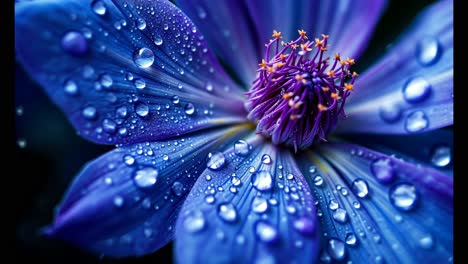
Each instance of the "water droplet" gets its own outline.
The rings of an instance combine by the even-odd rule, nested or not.
[[[427,250],[432,248],[434,243],[433,240],[432,236],[429,234],[427,234],[425,235],[419,239],[419,246],[422,248]]]
[[[183,193],[183,189],[184,187],[182,183],[177,181],[175,181],[172,185],[171,190],[172,188],[173,193],[177,196],[181,196]]]
[[[184,220],[183,225],[185,229],[186,230],[191,233],[195,233],[201,231],[205,226],[206,222],[203,214],[201,211],[195,210],[197,211],[192,211],[186,215]]]
[[[82,56],[86,54],[88,50],[88,44],[86,39],[81,32],[72,31],[67,33],[63,36],[61,41],[61,45],[64,51],[73,56]]]
[[[286,177],[287,180],[290,180],[294,179],[294,175],[290,173],[288,173]]]
[[[324,181],[322,177],[318,175],[319,176],[314,177],[313,182],[314,180],[314,185],[316,186],[320,186],[322,185]]]
[[[169,159],[169,156],[165,154],[163,156],[163,160],[166,161],[170,160]]]
[[[353,205],[355,209],[359,209],[361,206],[360,202],[356,201],[355,202],[354,200]]]
[[[135,78],[133,82],[135,86],[137,89],[144,89],[146,86],[146,82],[142,79],[137,78],[136,80]]]
[[[431,161],[434,166],[440,167],[444,167],[450,164],[452,155],[450,146],[446,145],[437,145],[432,151],[431,157]]]
[[[218,170],[222,168],[225,164],[225,157],[223,153],[221,152],[214,152],[209,154],[209,159],[207,163],[207,167],[210,169],[214,170]]]
[[[84,118],[90,120],[95,119],[97,115],[97,111],[95,107],[92,106],[88,106],[82,109],[82,114]]]
[[[346,254],[346,250],[345,243],[342,241],[336,238],[333,238],[329,240],[327,244],[327,250],[330,256],[335,260],[342,260],[344,259]]]
[[[125,164],[129,165],[130,166],[134,164],[135,162],[135,158],[133,156],[129,155],[125,155],[123,158]]]
[[[345,241],[347,245],[351,246],[355,246],[357,243],[357,238],[355,234],[353,233],[348,233],[346,236]]]
[[[110,134],[115,133],[117,124],[112,120],[107,118],[102,121],[102,125],[103,129],[105,132]]]
[[[107,11],[107,7],[105,3],[101,0],[96,0],[92,2],[91,6],[94,13],[101,16],[105,15],[106,11]]]
[[[172,101],[174,104],[178,104],[180,101],[179,97],[175,95],[175,96],[172,97]]]
[[[428,66],[433,64],[437,62],[438,58],[439,59],[442,52],[442,49],[437,39],[431,36],[426,36],[420,40],[417,45],[416,50],[416,55],[420,64],[424,66]]]
[[[143,168],[136,171],[133,178],[135,184],[140,188],[145,189],[153,187],[156,183],[157,181],[158,171],[155,169],[151,167],[145,167],[147,168]]]
[[[146,68],[150,67],[153,63],[155,58],[154,59],[154,55],[153,51],[147,48],[141,48],[135,52],[133,56],[134,63],[140,68]]]
[[[193,115],[195,112],[195,108],[193,104],[191,103],[187,103],[187,104],[184,109],[185,114],[189,115]]]
[[[383,120],[388,123],[394,123],[399,120],[400,120],[402,112],[400,107],[396,104],[390,103],[389,104],[385,104],[380,107],[379,110],[379,114],[382,120]]]
[[[239,155],[244,156],[248,154],[250,150],[250,146],[246,141],[242,140],[238,140],[234,145],[234,150],[237,155]]]
[[[69,95],[76,95],[78,92],[78,87],[76,83],[72,80],[67,80],[64,84],[64,92]]]
[[[205,19],[207,15],[206,11],[201,7],[199,6],[196,7],[197,11],[197,14],[200,19]]]
[[[262,161],[262,163],[267,164],[271,164],[272,160],[271,158],[268,154],[264,154],[261,159]]]
[[[140,117],[146,117],[149,113],[149,107],[145,103],[139,102],[138,102],[135,107],[135,113]]]
[[[412,209],[416,206],[418,195],[415,186],[409,183],[399,183],[392,186],[389,190],[389,198],[392,205],[396,208],[403,211],[408,211]]]
[[[413,133],[422,131],[428,127],[429,121],[427,117],[424,112],[420,111],[415,111],[407,116],[406,119],[405,124],[405,128],[408,132]]]
[[[237,217],[237,213],[236,209],[233,204],[229,203],[221,203],[218,207],[218,214],[221,219],[229,223],[236,221]]]
[[[212,92],[214,88],[213,89],[213,85],[209,82],[207,82],[205,86],[205,88],[208,92]]]
[[[257,213],[265,213],[268,208],[268,203],[266,199],[262,197],[256,195],[252,201],[252,211],[256,212]]]
[[[143,30],[145,29],[147,25],[145,20],[141,18],[138,18],[136,22],[136,25],[139,30]]]
[[[338,203],[335,199],[331,199],[329,202],[329,209],[331,210],[335,210],[339,208],[339,204]]]
[[[342,208],[338,208],[333,212],[333,216],[334,220],[338,222],[338,223],[342,223],[342,224],[347,222],[348,218],[347,212],[343,209]]]
[[[205,198],[205,202],[209,204],[211,204],[215,202],[215,197],[212,195],[207,195]]]
[[[312,165],[309,167],[309,173],[312,174],[316,172],[317,170],[316,171],[316,166]]]
[[[262,191],[268,191],[272,189],[273,185],[273,180],[272,176],[269,171],[261,170],[260,170],[253,175],[251,179],[252,184],[257,190]]]
[[[256,222],[255,227],[255,233],[260,241],[267,243],[271,243],[275,242],[278,238],[279,237],[277,229],[271,224],[268,222],[264,220],[260,220]]]
[[[27,141],[25,139],[21,138],[17,140],[17,143],[18,147],[23,148],[25,148],[27,145]]]
[[[394,180],[395,179],[395,175],[393,167],[390,159],[382,157],[375,160],[371,163],[371,171],[374,176],[379,182],[384,183],[388,183]]]
[[[231,182],[234,186],[239,186],[241,184],[241,180],[237,177],[233,176],[235,177],[232,177]]]
[[[316,226],[312,220],[310,218],[303,216],[296,220],[295,220],[293,224],[294,228],[302,234],[305,235],[310,235],[314,234],[316,227]]]
[[[408,80],[405,84],[403,88],[403,95],[405,99],[408,103],[417,103],[423,101],[428,98],[431,92],[431,85],[424,79],[420,77],[416,77]]]
[[[154,39],[154,43],[158,46],[162,45],[163,44],[163,40],[160,36],[156,36]]]
[[[120,118],[125,118],[127,115],[127,108],[126,106],[122,106],[118,108],[117,108],[116,112],[117,116],[122,117]]]
[[[368,185],[366,181],[360,178],[353,180],[352,186],[353,192],[359,197],[363,198],[367,196],[369,192]]]
[[[124,202],[124,199],[120,196],[115,196],[113,200],[114,206],[119,208],[123,206]]]
[[[99,78],[99,82],[103,87],[108,88],[112,86],[113,82],[113,80],[111,76],[107,74],[101,74]]]
[[[168,24],[164,24],[163,27],[163,29],[167,31],[169,28]]]

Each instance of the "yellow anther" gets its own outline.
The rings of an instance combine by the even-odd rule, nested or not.
[[[281,36],[281,32],[277,32],[275,29],[273,32],[273,35],[272,36],[276,38],[277,39],[283,38]]]
[[[286,54],[280,54],[279,57],[282,61],[283,60],[288,56],[288,54],[284,55]]]
[[[275,72],[275,68],[273,67],[267,67],[267,69],[268,73],[272,73]]]
[[[297,81],[302,81],[303,80],[303,76],[299,74],[298,73],[295,77]]]
[[[290,118],[292,120],[298,119],[302,117],[299,115],[291,115]]]
[[[342,60],[340,60],[340,64],[343,66],[346,65],[346,62]]]
[[[300,45],[302,50],[305,51],[310,51],[313,49],[311,48],[306,44],[302,44]]]
[[[317,47],[322,47],[323,43],[323,40],[319,40],[317,37],[315,40],[316,45],[315,43],[316,48]]]
[[[327,39],[329,36],[330,35],[322,34],[320,35],[325,39]]]
[[[285,64],[281,62],[277,62],[276,64],[275,62],[275,67],[279,69],[280,68]]]
[[[347,64],[352,65],[356,64],[355,63],[354,59],[350,59],[348,56],[346,60]]]
[[[298,45],[297,44],[293,44],[292,46],[291,44],[291,48],[295,50],[296,49]]]
[[[298,109],[303,103],[304,102],[300,101],[296,103],[295,103],[293,107],[294,109]]]
[[[336,60],[340,60],[340,54],[338,53],[337,52],[334,56]]]
[[[355,72],[353,72],[352,76],[355,77],[360,76]]]
[[[330,77],[334,77],[335,75],[334,71],[332,70],[331,70],[326,74]]]
[[[321,47],[320,50],[324,52],[327,51],[327,47],[325,46],[326,47]]]
[[[294,93],[291,92],[283,94],[283,99],[288,100],[294,95],[292,94]]]
[[[322,90],[326,92],[330,90],[330,88],[325,86],[321,88],[323,89]]]
[[[318,104],[318,107],[319,111],[326,111],[328,108],[325,106],[321,104]]]
[[[336,100],[340,99],[341,97],[337,94],[339,93],[331,93],[331,97]]]
[[[303,30],[298,30],[299,35],[304,39],[308,39],[307,35],[306,37],[306,32]]]
[[[261,66],[261,69],[266,69],[267,68],[267,64],[265,60],[266,59],[262,59],[262,62],[259,64],[257,65]]]
[[[353,84],[347,83],[344,84],[344,89],[348,91],[353,91]]]

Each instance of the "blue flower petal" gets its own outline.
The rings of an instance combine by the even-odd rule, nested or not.
[[[176,225],[175,254],[178,263],[312,263],[318,256],[319,238],[315,205],[308,184],[295,163],[294,156],[289,150],[279,149],[270,144],[266,144],[256,135],[242,142],[238,142],[232,147],[223,151],[224,166],[216,170],[210,169],[205,170],[197,181],[184,204]],[[247,145],[253,146],[250,151]]]
[[[315,197],[319,202],[319,213],[323,239],[320,259],[325,262],[342,258],[357,263],[442,263],[449,262],[453,253],[453,178],[433,169],[413,164],[353,144],[329,142],[312,151],[307,151],[300,162],[303,171],[309,171],[311,184]]]
[[[175,221],[182,203],[198,177],[206,167],[207,154],[219,145],[230,144],[237,137],[244,135],[248,130],[245,125],[230,128],[216,129],[199,135],[182,137],[156,143],[140,143],[117,148],[85,166],[69,189],[57,210],[54,222],[47,230],[48,234],[70,242],[95,253],[118,257],[147,254],[156,250],[172,240]]]
[[[238,1],[222,0],[216,1],[202,0],[177,0],[181,7],[202,31],[208,42],[222,62],[237,76],[248,89],[256,74],[256,70],[264,52],[264,44],[270,41],[273,29],[282,32],[285,42],[298,37],[297,30],[304,29],[311,38],[318,37],[322,34],[330,34],[331,43],[330,47],[331,52],[342,52],[345,56],[356,57],[363,51],[380,16],[386,4],[386,0],[370,1],[366,0],[352,1],[322,1],[300,0],[290,1],[272,0]]]
[[[348,118],[338,124],[337,131],[342,132],[362,132],[396,134],[402,134],[419,133],[453,124],[453,4],[451,0],[437,2],[423,11],[405,33],[391,46],[389,51],[382,59],[356,79],[355,92],[349,97],[345,108]]]
[[[82,136],[94,142],[106,144],[123,144],[158,140],[222,124],[238,122],[245,116],[241,93],[224,72],[208,48],[199,31],[183,13],[168,1],[110,1],[106,0],[86,1],[77,0],[69,1],[54,0],[17,3],[15,13],[15,42],[17,57],[30,75],[43,86],[46,92],[65,113]],[[231,100],[225,99],[227,93]]]

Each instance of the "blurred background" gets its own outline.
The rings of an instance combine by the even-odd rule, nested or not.
[[[17,258],[22,261],[33,260],[40,263],[153,263],[172,263],[172,243],[151,255],[144,257],[115,260],[94,255],[83,251],[67,243],[42,236],[40,229],[52,222],[54,208],[59,202],[73,178],[85,163],[112,149],[114,147],[96,145],[79,137],[60,110],[49,100],[38,85],[31,80],[19,65],[15,63],[15,94],[14,101],[16,146],[15,153],[16,164],[22,164],[16,168],[17,178],[21,180],[21,187],[14,190],[17,200],[15,233],[16,237],[15,244]],[[389,5],[378,26],[368,48],[362,57],[358,60],[355,70],[360,73],[380,56],[384,53],[386,48],[410,22],[421,9],[434,1],[423,0],[419,1],[392,0]]]

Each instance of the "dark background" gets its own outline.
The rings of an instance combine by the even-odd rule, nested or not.
[[[54,208],[61,198],[73,178],[84,163],[93,159],[114,147],[96,145],[79,137],[58,108],[54,106],[41,90],[25,73],[21,67],[15,63],[15,82],[14,103],[15,113],[18,108],[24,109],[22,115],[15,114],[15,165],[15,177],[21,182],[14,187],[17,221],[14,227],[15,237],[15,252],[19,261],[32,260],[41,263],[172,263],[172,243],[156,252],[145,257],[116,260],[97,256],[83,251],[64,242],[40,236],[40,228],[52,222]],[[385,47],[395,39],[398,35],[411,21],[420,10],[434,1],[425,0],[421,1],[410,1],[394,0],[389,2],[388,7],[378,25],[369,47],[359,60],[355,69],[361,72],[385,52]],[[26,144],[24,148],[19,147],[18,141],[25,139]]]

